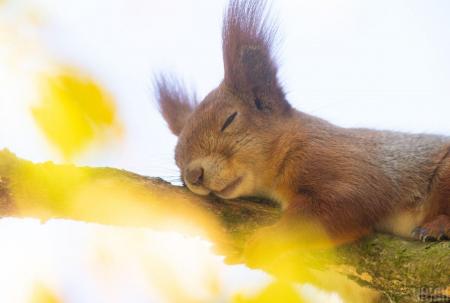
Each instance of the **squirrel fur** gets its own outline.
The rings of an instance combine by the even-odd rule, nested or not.
[[[286,99],[285,94],[277,76],[278,67],[272,51],[276,28],[267,16],[265,1],[251,0],[230,0],[223,22],[223,46],[224,80],[200,102],[190,96],[179,82],[165,76],[156,76],[157,99],[160,110],[172,132],[178,136],[175,157],[184,182],[191,191],[200,195],[214,194],[222,198],[229,199],[245,196],[258,196],[275,200],[283,206],[283,216],[275,228],[288,230],[295,235],[301,235],[308,221],[320,226],[334,243],[341,243],[357,239],[375,230],[391,233],[399,236],[429,241],[449,239],[450,232],[450,138],[436,135],[414,134],[366,129],[343,128],[294,109]]]

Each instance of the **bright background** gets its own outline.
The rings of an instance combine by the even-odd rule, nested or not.
[[[168,71],[181,76],[202,97],[219,83],[223,76],[221,48],[221,22],[225,1],[198,0],[194,1],[172,0],[38,0],[2,0],[0,4],[0,147],[6,147],[21,157],[37,161],[63,161],[55,149],[49,145],[33,121],[30,108],[38,98],[32,75],[53,65],[68,64],[89,75],[110,92],[115,100],[124,129],[124,135],[99,148],[90,150],[76,159],[77,164],[120,167],[147,175],[175,178],[179,175],[172,159],[176,138],[169,132],[154,105],[151,78],[155,71]],[[279,62],[280,75],[292,104],[299,109],[347,127],[368,127],[415,132],[450,134],[450,2],[445,0],[394,0],[368,1],[350,0],[338,2],[331,0],[276,0],[272,9],[280,24]],[[91,230],[78,224],[57,222],[43,227],[35,222],[21,223],[1,220],[2,240],[18,241],[17,251],[24,245],[30,250],[38,244],[31,240],[33,232],[49,239],[42,248],[64,260],[64,245],[77,248],[67,261],[41,267],[62,269],[66,288],[90,294],[93,290],[70,284],[81,278],[66,277],[63,273],[74,272],[73,263],[81,260],[89,251]],[[72,299],[66,302],[113,302],[99,295],[94,299]],[[68,224],[74,239],[69,243],[64,242],[66,229],[57,226]],[[21,257],[13,257],[18,263],[31,256],[26,253]],[[115,255],[124,265],[129,255]],[[0,270],[0,277],[11,281],[4,271]],[[140,281],[139,274],[131,273],[134,280]],[[120,243],[125,240],[108,234]],[[0,260],[7,254],[1,249]],[[87,274],[80,269],[79,277]],[[121,275],[119,270],[111,276]]]

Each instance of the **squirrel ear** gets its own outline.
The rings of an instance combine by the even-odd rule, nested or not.
[[[167,123],[169,128],[172,132],[174,134],[178,136],[181,132],[188,118],[195,108],[197,104],[195,94],[189,95],[182,82],[176,80],[172,77],[168,77],[163,75],[159,75],[154,77],[154,85],[157,103],[160,111]]]
[[[225,77],[224,81],[227,86],[239,93],[253,96],[254,99],[272,100],[271,105],[267,104],[269,108],[281,107],[283,110],[290,107],[285,98],[283,90],[278,80],[277,75],[278,68],[274,59],[272,47],[277,29],[266,15],[266,0],[231,0],[224,19],[222,37],[223,35],[223,52]]]

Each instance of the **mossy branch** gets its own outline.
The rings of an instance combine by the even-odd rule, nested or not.
[[[36,164],[19,158],[5,149],[0,154],[0,215],[5,216],[38,218],[44,220],[59,218],[112,225],[173,229],[186,233],[203,235],[213,242],[218,250],[233,260],[243,261],[237,257],[248,238],[258,228],[275,223],[280,215],[280,210],[268,201],[243,199],[223,200],[212,197],[200,197],[181,187],[172,185],[158,178],[151,178],[112,168],[93,168],[47,163]],[[346,294],[343,286],[335,281],[343,277],[354,281],[358,284],[383,294],[379,299],[388,302],[450,302],[450,282],[450,242],[424,243],[409,241],[387,235],[377,234],[353,244],[339,247],[331,251],[316,251],[312,254],[293,250],[285,252],[276,259],[266,263],[257,264],[257,267],[276,275],[302,282],[309,282],[326,289],[338,291],[350,300],[358,302],[358,296]],[[360,302],[369,302],[369,292],[362,292],[366,299]]]

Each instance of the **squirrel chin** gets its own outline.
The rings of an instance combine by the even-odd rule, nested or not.
[[[236,194],[237,190],[242,183],[242,182],[244,178],[241,176],[231,182],[218,192],[214,191],[214,194],[219,197],[225,199],[231,199],[239,197],[241,195]]]
[[[206,196],[212,193],[216,196],[223,199],[233,199],[237,198],[241,195],[238,190],[239,188],[242,184],[244,180],[244,176],[240,176],[235,179],[229,183],[222,189],[218,191],[214,190],[201,186],[193,186],[188,183],[186,184],[189,189],[190,190],[196,194],[204,196]]]
[[[189,184],[186,184],[186,185],[190,191],[198,195],[205,196],[209,195],[211,192],[212,191],[204,187],[199,187],[193,186]]]

